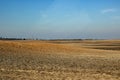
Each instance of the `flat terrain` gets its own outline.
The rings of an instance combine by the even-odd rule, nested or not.
[[[6,40],[1,40],[0,43],[0,80],[120,80],[120,40],[53,40],[49,41],[29,40],[15,40],[8,41]]]

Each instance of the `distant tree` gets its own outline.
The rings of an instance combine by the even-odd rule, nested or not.
[[[37,37],[36,40],[39,40]]]
[[[24,37],[22,40],[26,40]]]

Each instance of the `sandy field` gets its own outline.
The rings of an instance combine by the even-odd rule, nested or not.
[[[43,40],[45,41],[37,40],[0,40],[0,80],[120,80],[120,40]]]

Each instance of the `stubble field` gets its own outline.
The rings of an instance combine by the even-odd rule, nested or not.
[[[0,43],[0,80],[120,80],[120,40],[59,40],[43,41],[35,40],[31,41],[29,40],[21,41],[23,40],[13,41],[1,40]]]

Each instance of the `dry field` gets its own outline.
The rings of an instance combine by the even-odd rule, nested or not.
[[[0,80],[120,80],[120,40],[75,40],[68,41],[64,40],[42,41],[32,41],[28,40],[22,41],[9,41],[1,40],[0,43]]]

